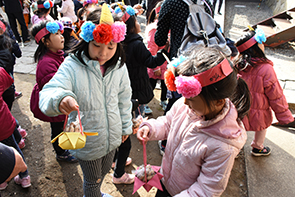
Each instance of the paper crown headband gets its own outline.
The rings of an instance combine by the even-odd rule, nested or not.
[[[174,69],[180,64],[187,59],[186,57],[182,56],[181,56],[177,59],[176,59],[169,63],[169,67],[165,73],[164,72],[165,83],[169,91],[176,91],[180,94],[181,94],[186,98],[191,98],[196,96],[200,94],[202,90],[202,87],[205,87],[215,83],[223,79],[233,72],[233,70],[227,59],[225,59],[220,63],[212,68],[209,69],[203,72],[196,75],[190,76],[185,76],[181,75],[177,77],[174,76],[174,72],[173,69]]]
[[[4,33],[6,31],[6,27],[4,23],[0,20],[0,27],[3,31]]]
[[[122,20],[125,24],[126,22],[130,17],[130,16],[134,16],[136,13],[134,9],[130,6],[126,6],[126,10],[123,16],[122,15]]]
[[[160,12],[161,6],[160,6],[155,9],[155,13],[158,14]]]
[[[112,15],[107,5],[107,4],[104,3],[102,7],[101,15],[99,25],[95,25],[93,22],[89,21],[84,22],[82,26],[81,27],[81,31],[80,36],[84,41],[89,42],[93,40],[94,40],[98,43],[102,43],[107,44],[112,40],[114,41],[112,42],[118,43],[124,40],[125,39],[126,31],[126,25],[122,22],[114,22],[113,16]]]
[[[35,39],[38,45],[40,41],[44,36],[45,36],[50,33],[52,33],[53,34],[58,32],[59,29],[63,34],[63,32],[64,28],[62,23],[57,21],[52,21],[54,22],[48,22],[46,23],[46,27],[43,28],[36,34]]]
[[[38,9],[43,8],[48,9],[53,7],[54,5],[54,3],[52,1],[48,0],[46,1],[42,4],[38,4],[37,8],[38,6]]]
[[[257,43],[261,44],[266,41],[266,37],[265,34],[262,29],[257,28],[255,31],[255,35],[247,41],[239,46],[237,46],[237,48],[240,53],[248,49],[253,46],[253,45]]]

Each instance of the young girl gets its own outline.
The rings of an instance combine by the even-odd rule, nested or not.
[[[146,30],[147,46],[152,55],[156,55],[159,50],[164,48],[165,47],[160,47],[155,43],[154,38],[155,33],[157,28],[157,21],[159,10],[160,12],[161,5],[164,1],[160,1],[155,7],[152,11],[149,18],[148,23],[148,27],[147,25]],[[162,106],[163,110],[165,110],[167,105],[167,97],[166,99],[167,88],[164,82],[164,73],[166,70],[167,66],[167,62],[166,62],[160,66],[157,67],[152,69],[151,68],[147,68],[148,73],[150,82],[153,90],[156,86],[157,80],[160,79],[161,81],[161,96],[160,101],[161,99],[160,105]]]
[[[38,62],[36,72],[36,83],[31,94],[30,105],[31,110],[35,117],[43,121],[50,122],[51,130],[51,139],[53,139],[63,131],[65,116],[48,117],[41,112],[38,105],[39,101],[39,93],[42,89],[45,84],[52,78],[57,71],[61,64],[64,60],[64,53],[62,50],[64,47],[64,39],[62,35],[63,27],[61,23],[57,22],[50,22],[46,21],[40,23],[33,26],[31,34],[35,37],[36,42],[38,46],[34,55],[35,62]],[[58,146],[58,142],[53,143],[53,147],[56,153],[56,159],[61,161],[74,162],[78,161],[66,150],[64,150]]]
[[[79,109],[83,115],[81,119],[82,125],[85,132],[98,132],[98,136],[87,137],[86,144],[84,148],[71,151],[78,160],[83,172],[84,179],[83,188],[86,197],[101,196],[106,196],[100,193],[100,188],[104,178],[111,168],[115,150],[132,132],[131,101],[131,91],[127,68],[124,64],[124,55],[122,46],[120,42],[124,39],[126,28],[125,24],[121,22],[114,22],[110,11],[105,3],[100,10],[99,8],[89,13],[86,20],[82,26],[80,36],[83,39],[73,49],[52,79],[45,85],[40,93],[40,100],[39,104],[41,111],[50,116],[62,114],[69,115],[69,120],[76,119],[77,112],[72,112]]]
[[[148,50],[143,42],[143,38],[139,34],[141,30],[140,25],[137,20],[135,14],[135,10],[131,7],[127,5],[126,11],[122,17],[122,19],[125,23],[127,27],[127,33],[126,37],[124,41],[124,48],[126,55],[126,63],[128,70],[131,83],[132,91],[132,99],[138,99],[140,106],[140,113],[143,114],[144,104],[148,104],[152,99],[154,97],[153,90],[150,84],[149,79],[147,72],[147,68],[155,68],[163,64],[166,60],[162,53],[168,54],[167,50],[170,43],[166,43],[165,47],[160,51],[158,51],[156,56],[153,56],[149,50]]]
[[[7,105],[4,101],[2,97],[3,92],[9,87],[13,84],[13,80],[9,75],[4,69],[5,68],[0,67],[0,120],[1,124],[0,137],[0,142],[8,146],[12,146],[14,148],[19,152],[25,162],[25,160],[23,154],[18,145],[15,139],[14,133],[17,132],[18,126]],[[30,176],[29,175],[28,171],[24,169],[15,177],[14,178],[15,183],[20,185],[24,188],[27,188],[31,186]],[[2,181],[1,180],[0,189],[0,190],[4,190],[7,186],[7,182],[2,183]],[[0,61],[0,66],[2,66],[3,61]]]
[[[237,40],[236,46],[241,55],[242,61],[236,65],[241,76],[247,83],[251,92],[252,100],[251,108],[248,116],[243,119],[243,122],[247,131],[254,131],[255,135],[251,145],[252,149],[251,153],[255,156],[268,156],[271,152],[270,148],[264,145],[267,128],[272,124],[272,109],[275,113],[276,117],[281,124],[287,124],[295,120],[288,108],[288,104],[282,90],[273,67],[273,62],[266,58],[264,51],[264,46],[263,44],[266,40],[264,33],[260,28],[255,31],[250,31]]]
[[[37,24],[43,21],[53,21],[54,19],[49,15],[50,11],[51,10],[53,6],[53,2],[49,0],[43,1],[45,0],[38,0],[37,3],[37,7],[38,9],[33,12],[34,14],[31,18],[32,25]]]
[[[77,21],[77,17],[74,10],[74,2],[71,0],[63,0],[62,3],[62,7],[57,7],[57,10],[58,12],[63,14],[63,17],[68,17],[70,18],[72,23],[76,22]]]
[[[167,144],[162,162],[161,173],[165,176],[161,179],[164,191],[157,190],[157,196],[220,196],[225,189],[232,169],[235,158],[246,141],[246,132],[240,119],[244,117],[250,106],[250,95],[246,84],[241,78],[237,79],[237,74],[232,65],[219,50],[212,48],[200,48],[199,50],[193,49],[189,51],[183,56],[170,63],[176,70],[176,79],[170,66],[165,74],[165,81],[168,89],[178,92],[184,96],[175,103],[165,116],[143,122],[137,134],[137,138],[142,141],[167,139]]]

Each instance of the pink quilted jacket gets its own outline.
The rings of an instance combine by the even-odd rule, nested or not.
[[[146,29],[147,35],[146,34],[147,41],[147,45],[148,49],[154,57],[155,54],[156,55],[159,50],[164,48],[164,46],[162,47],[160,47],[155,43],[154,38],[157,26],[157,20],[156,22],[149,24]],[[167,66],[167,62],[166,62],[160,66],[157,67],[153,69],[149,68],[147,68],[148,73],[149,77],[149,78],[158,79],[164,80],[164,73],[166,70]],[[161,76],[156,76],[154,73],[154,71],[158,70],[159,68],[161,71]]]
[[[294,119],[291,113],[288,108],[288,104],[284,95],[283,90],[280,85],[273,67],[273,62],[268,59],[268,62],[256,61],[256,67],[249,66],[243,71],[239,71],[243,79],[247,82],[249,89],[251,93],[252,101],[248,119],[247,115],[243,120],[243,122],[247,131],[260,131],[267,128],[271,125],[272,121],[272,109],[275,113],[275,116],[281,124],[287,124],[293,121]]]

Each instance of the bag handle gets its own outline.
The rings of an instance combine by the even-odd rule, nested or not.
[[[143,157],[144,165],[145,179],[145,183],[147,183],[147,176],[146,169],[147,163],[146,148],[146,144],[144,140],[142,141],[143,143]]]
[[[80,114],[79,108],[77,109],[78,115],[80,129],[80,133],[82,134],[83,137],[84,134],[82,130],[83,129],[82,126]],[[66,118],[64,123],[63,130],[65,130],[66,125],[68,121],[68,115],[66,115]]]

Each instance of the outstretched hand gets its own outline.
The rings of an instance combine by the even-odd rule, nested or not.
[[[137,132],[137,137],[138,139],[141,143],[142,145],[143,141],[146,145],[147,141],[149,141],[149,136],[148,138],[149,132],[150,130],[148,126],[144,126],[140,128]]]
[[[64,97],[60,103],[59,108],[60,112],[61,112],[66,115],[68,115],[73,111],[77,111],[79,107],[78,103],[77,102],[74,98],[70,96],[65,96],[67,97]]]

